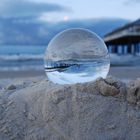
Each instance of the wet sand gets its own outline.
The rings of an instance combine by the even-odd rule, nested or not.
[[[133,80],[139,78],[140,78],[140,67],[135,67],[137,66],[133,67],[111,67],[109,74],[110,75],[111,75],[118,78],[123,79],[128,79]]]
[[[25,71],[0,71],[0,79],[5,79],[9,78],[7,79],[12,78],[25,78],[23,77],[27,78],[30,77],[45,76],[45,72],[42,70],[43,71],[39,70],[30,71],[32,70],[27,70]]]
[[[109,74],[110,75],[114,76],[121,79],[129,79],[131,80],[136,79],[140,77],[140,67],[136,67],[137,66],[133,67],[111,67]],[[44,76],[45,76],[45,72],[42,70],[40,70],[36,71],[38,70],[30,71],[32,70],[29,70],[25,71],[9,71],[11,72],[7,71],[0,71],[0,79],[19,78],[26,77],[24,78],[29,77]]]

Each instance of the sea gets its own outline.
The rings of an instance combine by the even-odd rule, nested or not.
[[[29,46],[11,45],[2,45],[4,46],[0,46],[0,71],[9,71],[13,70],[14,71],[37,70],[42,70],[44,67],[44,60],[43,60],[46,48],[46,46]]]

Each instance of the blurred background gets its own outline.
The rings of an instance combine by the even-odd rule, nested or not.
[[[49,42],[56,34],[65,29],[78,27],[83,28],[89,29],[96,33],[103,38],[107,46],[110,53],[111,61],[111,67],[110,74],[124,79],[134,79],[140,77],[140,10],[140,0],[119,0],[115,1],[111,0],[88,0],[84,1],[80,0],[38,0],[1,0],[0,3],[0,78],[26,77],[33,76],[44,75],[43,60],[44,53],[47,46]]]

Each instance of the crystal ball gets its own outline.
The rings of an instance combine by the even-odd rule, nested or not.
[[[74,29],[70,29],[63,31],[54,37],[49,43],[45,53],[44,61],[45,71],[47,75],[48,79],[54,83],[61,84],[72,84],[88,82],[93,81],[100,77],[105,78],[109,72],[110,64],[109,54],[106,46],[102,39],[93,32],[92,31],[86,29],[76,28]]]

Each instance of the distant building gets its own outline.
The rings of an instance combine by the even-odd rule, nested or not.
[[[109,32],[106,36],[105,34],[104,40],[106,44],[108,47],[109,52],[112,53],[123,54],[127,54],[140,55],[140,19],[138,19],[138,20],[124,26],[115,30],[110,33]]]

